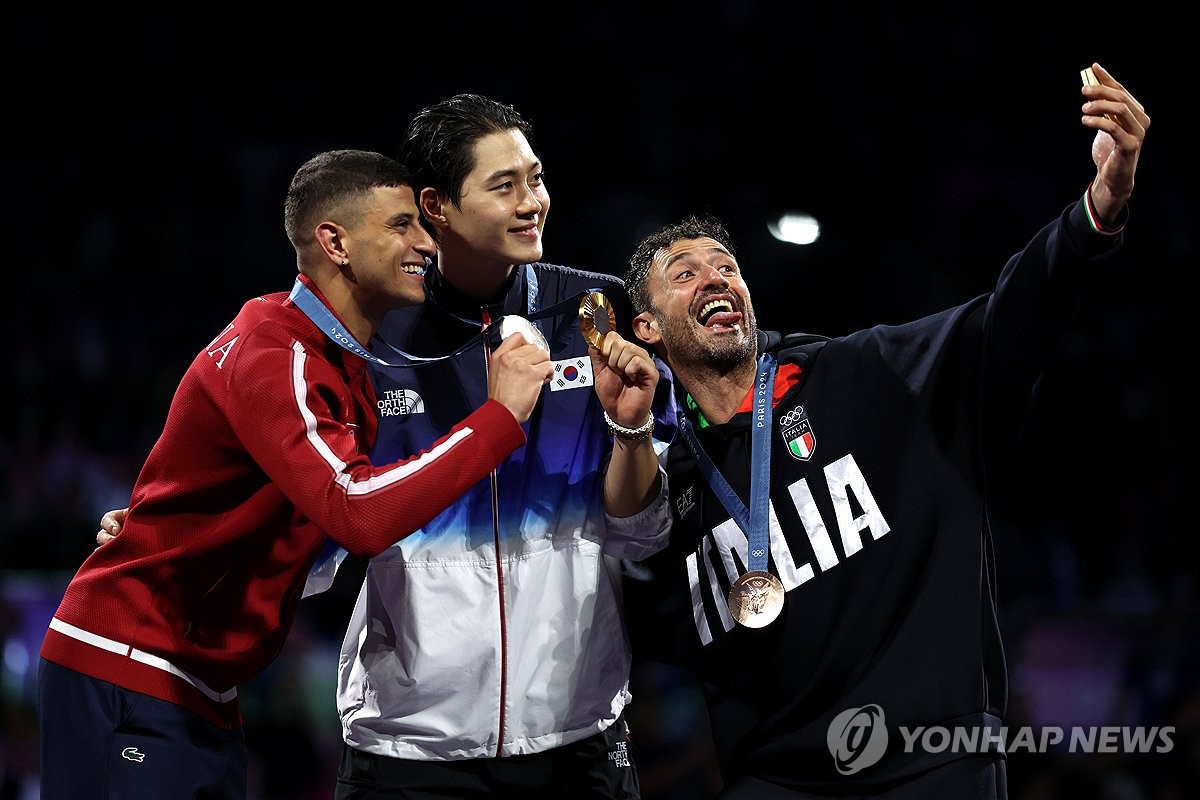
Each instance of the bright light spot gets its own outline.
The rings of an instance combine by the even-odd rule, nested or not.
[[[807,213],[799,212],[788,212],[783,214],[776,220],[768,224],[768,228],[772,236],[778,240],[800,245],[806,245],[815,242],[820,234],[820,226],[816,219]]]

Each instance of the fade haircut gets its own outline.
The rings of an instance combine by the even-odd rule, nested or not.
[[[537,153],[532,125],[512,106],[478,94],[460,93],[450,98],[428,106],[417,113],[407,126],[400,148],[400,157],[416,180],[415,191],[431,187],[459,207],[465,178],[475,167],[474,147],[479,140],[488,134],[516,129],[522,133],[532,149]]]
[[[324,219],[335,219],[340,215],[360,213],[357,207],[376,187],[412,186],[413,182],[407,168],[399,161],[376,152],[346,149],[319,153],[301,166],[291,180],[284,204],[284,227],[289,240],[297,250],[309,243],[316,225]]]
[[[678,222],[666,225],[640,239],[636,244],[624,277],[625,288],[628,296],[636,311],[640,313],[652,308],[646,285],[653,259],[656,253],[678,241],[705,238],[713,239],[728,251],[730,255],[736,257],[730,236],[723,222],[712,215],[699,216],[691,215]]]

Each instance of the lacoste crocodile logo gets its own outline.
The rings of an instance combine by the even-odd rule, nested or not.
[[[135,747],[128,747],[123,749],[121,753],[122,757],[128,760],[138,762],[144,762],[145,754],[141,752]]]

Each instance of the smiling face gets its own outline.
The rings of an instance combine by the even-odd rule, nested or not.
[[[755,357],[757,341],[757,327],[748,291],[735,258],[715,239],[703,237],[673,241],[655,252],[644,284],[649,308],[635,319],[635,330],[640,338],[658,348],[672,368],[691,366],[709,370],[725,371]]]
[[[447,261],[457,264],[469,263],[473,272],[484,270],[506,274],[512,265],[538,261],[543,253],[542,234],[550,203],[541,163],[523,134],[517,128],[487,134],[476,141],[473,152],[473,167],[463,181],[460,200],[457,204],[438,197],[436,210],[427,209],[439,231],[439,243]],[[423,204],[431,199],[430,189],[421,196]]]
[[[379,318],[391,308],[418,304],[424,301],[424,283],[425,258],[434,256],[435,246],[427,231],[421,226],[413,190],[407,185],[376,187],[363,199],[357,222],[347,229],[344,243],[360,288],[361,303]]]

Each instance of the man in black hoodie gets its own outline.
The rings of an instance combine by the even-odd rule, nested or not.
[[[666,461],[674,524],[669,548],[629,568],[625,604],[636,653],[686,667],[702,682],[724,783],[721,798],[885,797],[890,798],[1006,798],[1007,794],[1001,727],[1007,701],[1007,680],[996,610],[989,509],[990,477],[1005,457],[1014,421],[1027,409],[1034,385],[1088,278],[1120,247],[1140,149],[1150,121],[1143,108],[1104,68],[1092,65],[1099,83],[1083,87],[1082,125],[1097,131],[1091,152],[1098,172],[1085,193],[1007,263],[993,292],[909,324],[875,327],[835,339],[760,330],[728,233],[718,220],[690,218],[645,237],[636,248],[624,282],[638,312],[633,330],[669,364],[685,411]],[[921,725],[973,737],[974,747],[906,748]]]

